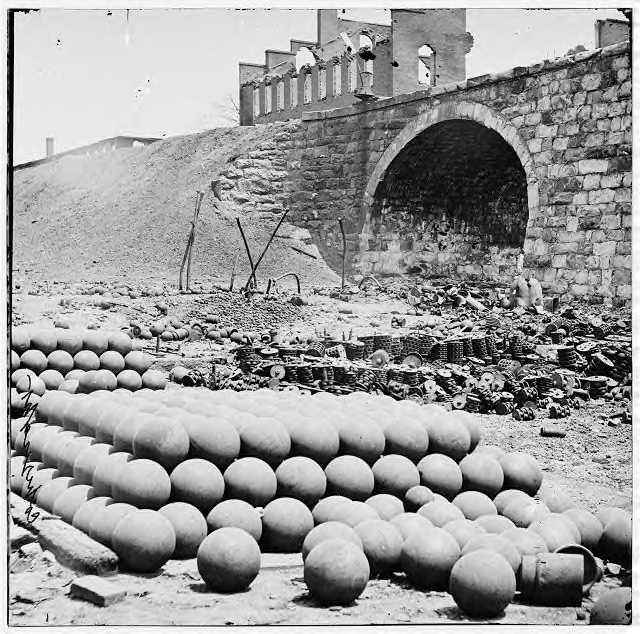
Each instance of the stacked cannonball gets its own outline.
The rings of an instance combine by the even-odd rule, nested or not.
[[[120,331],[88,330],[80,331],[58,328],[35,330],[21,327],[12,329],[11,342],[11,360],[12,408],[20,412],[24,408],[25,394],[30,393],[29,402],[33,404],[47,391],[55,390],[71,393],[88,393],[99,390],[113,391],[119,388],[132,391],[143,388],[164,389],[166,381],[162,373],[150,369],[152,357],[138,349],[135,343],[127,333]]]
[[[41,399],[29,441],[40,489],[36,504],[59,515],[117,552],[123,565],[133,570],[155,570],[172,557],[197,557],[200,575],[212,589],[229,592],[248,588],[260,569],[260,551],[302,552],[307,588],[323,604],[349,603],[361,595],[370,578],[403,571],[411,585],[424,590],[449,590],[462,610],[473,616],[496,616],[514,597],[522,555],[550,552],[567,543],[579,543],[625,565],[630,561],[631,517],[617,508],[597,517],[544,487],[542,469],[530,455],[481,444],[479,420],[470,414],[360,393],[339,397],[324,393],[313,396],[267,390],[241,393],[187,387],[181,390],[122,392],[99,391],[89,394],[48,393]],[[12,421],[12,490],[25,494],[27,484],[18,476],[26,441],[18,420]]]

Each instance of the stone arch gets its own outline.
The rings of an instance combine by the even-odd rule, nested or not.
[[[516,128],[500,115],[485,105],[473,102],[462,101],[458,103],[451,102],[439,105],[414,117],[399,133],[381,156],[368,180],[363,199],[363,212],[367,212],[372,205],[377,188],[392,162],[413,139],[436,123],[453,120],[471,120],[495,131],[513,148],[521,162],[527,181],[527,197],[529,216],[527,227],[530,227],[538,213],[539,201],[539,192],[538,181],[534,168],[533,160],[525,143],[520,137]]]

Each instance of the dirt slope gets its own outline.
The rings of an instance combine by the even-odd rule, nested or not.
[[[141,148],[126,149],[90,157],[66,157],[54,162],[15,172],[13,211],[13,266],[15,278],[68,281],[177,279],[193,213],[196,189],[205,192],[193,257],[192,278],[198,281],[229,280],[236,253],[240,250],[238,268],[242,283],[250,271],[235,220],[236,213],[240,214],[252,252],[260,252],[280,214],[258,213],[250,201],[243,205],[216,209],[211,183],[239,158],[256,149],[264,148],[282,163],[282,154],[275,139],[295,124],[286,125],[215,129],[199,134],[172,138]],[[316,254],[315,248],[290,238],[294,228],[285,223],[259,270],[262,280],[295,269],[307,281],[332,283],[339,278],[320,259],[313,260],[291,249],[290,244]]]

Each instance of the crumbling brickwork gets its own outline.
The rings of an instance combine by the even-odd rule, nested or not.
[[[421,89],[418,74],[420,48],[426,44],[434,49],[432,85],[464,80],[466,73],[466,55],[471,49],[473,38],[466,30],[466,9],[391,9],[392,26],[342,19],[336,9],[320,9],[318,13],[318,42],[290,41],[290,51],[266,50],[264,65],[241,63],[239,69],[240,125],[246,125],[298,119],[303,113],[344,107],[353,104],[354,93],[361,84],[360,72],[365,70],[365,64],[358,54],[361,45],[360,36],[368,37],[375,57],[369,70],[373,73],[373,92],[378,97],[388,97]],[[303,46],[311,50],[316,61],[307,68],[296,63],[296,54]],[[326,71],[326,79],[323,93],[318,79],[320,67]],[[339,73],[341,90],[334,90],[333,73]],[[307,74],[312,75],[306,101],[304,87]],[[340,33],[346,34],[353,47],[348,48]],[[292,102],[291,91],[298,93],[298,99]],[[278,89],[283,98],[278,101]]]
[[[402,96],[328,112],[306,113],[288,148],[286,191],[291,195],[292,220],[309,228],[326,260],[338,270],[341,260],[341,239],[336,218],[346,218],[350,271],[382,273],[408,270],[418,262],[422,270],[437,272],[446,264],[448,272],[463,276],[472,272],[488,279],[504,279],[515,269],[517,254],[524,253],[525,268],[536,274],[546,292],[572,295],[600,301],[605,297],[621,303],[631,297],[631,71],[629,42],[494,75],[487,75]],[[499,135],[518,157],[524,176],[513,170],[505,206],[493,206],[495,217],[481,228],[490,246],[477,260],[470,232],[463,230],[463,219],[445,215],[452,245],[467,245],[448,262],[437,256],[429,269],[432,240],[401,233],[400,226],[406,226],[408,212],[431,184],[416,185],[404,199],[399,192],[391,204],[397,211],[395,230],[384,214],[381,196],[397,176],[394,161],[404,152],[417,152],[410,143],[423,134],[425,143],[433,143],[434,127],[445,122],[463,122],[485,127]],[[524,236],[517,221],[510,235],[520,237],[513,244],[501,245],[494,234],[500,218],[519,209],[517,201],[525,182],[528,217]],[[472,174],[480,175],[485,162],[469,158],[462,176],[467,191],[473,191]],[[423,173],[416,165],[412,177],[419,182]],[[444,157],[434,156],[431,163],[436,164]]]

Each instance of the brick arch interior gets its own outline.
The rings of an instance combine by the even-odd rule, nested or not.
[[[399,138],[401,147],[391,158],[387,157],[385,169],[380,171],[374,188],[368,190],[366,216],[360,237],[360,247],[356,265],[364,274],[405,273],[459,277],[472,276],[506,281],[515,273],[523,248],[530,211],[529,195],[536,186],[528,181],[527,172],[516,149],[498,131],[469,118],[454,117],[442,119],[417,131],[406,140]]]

